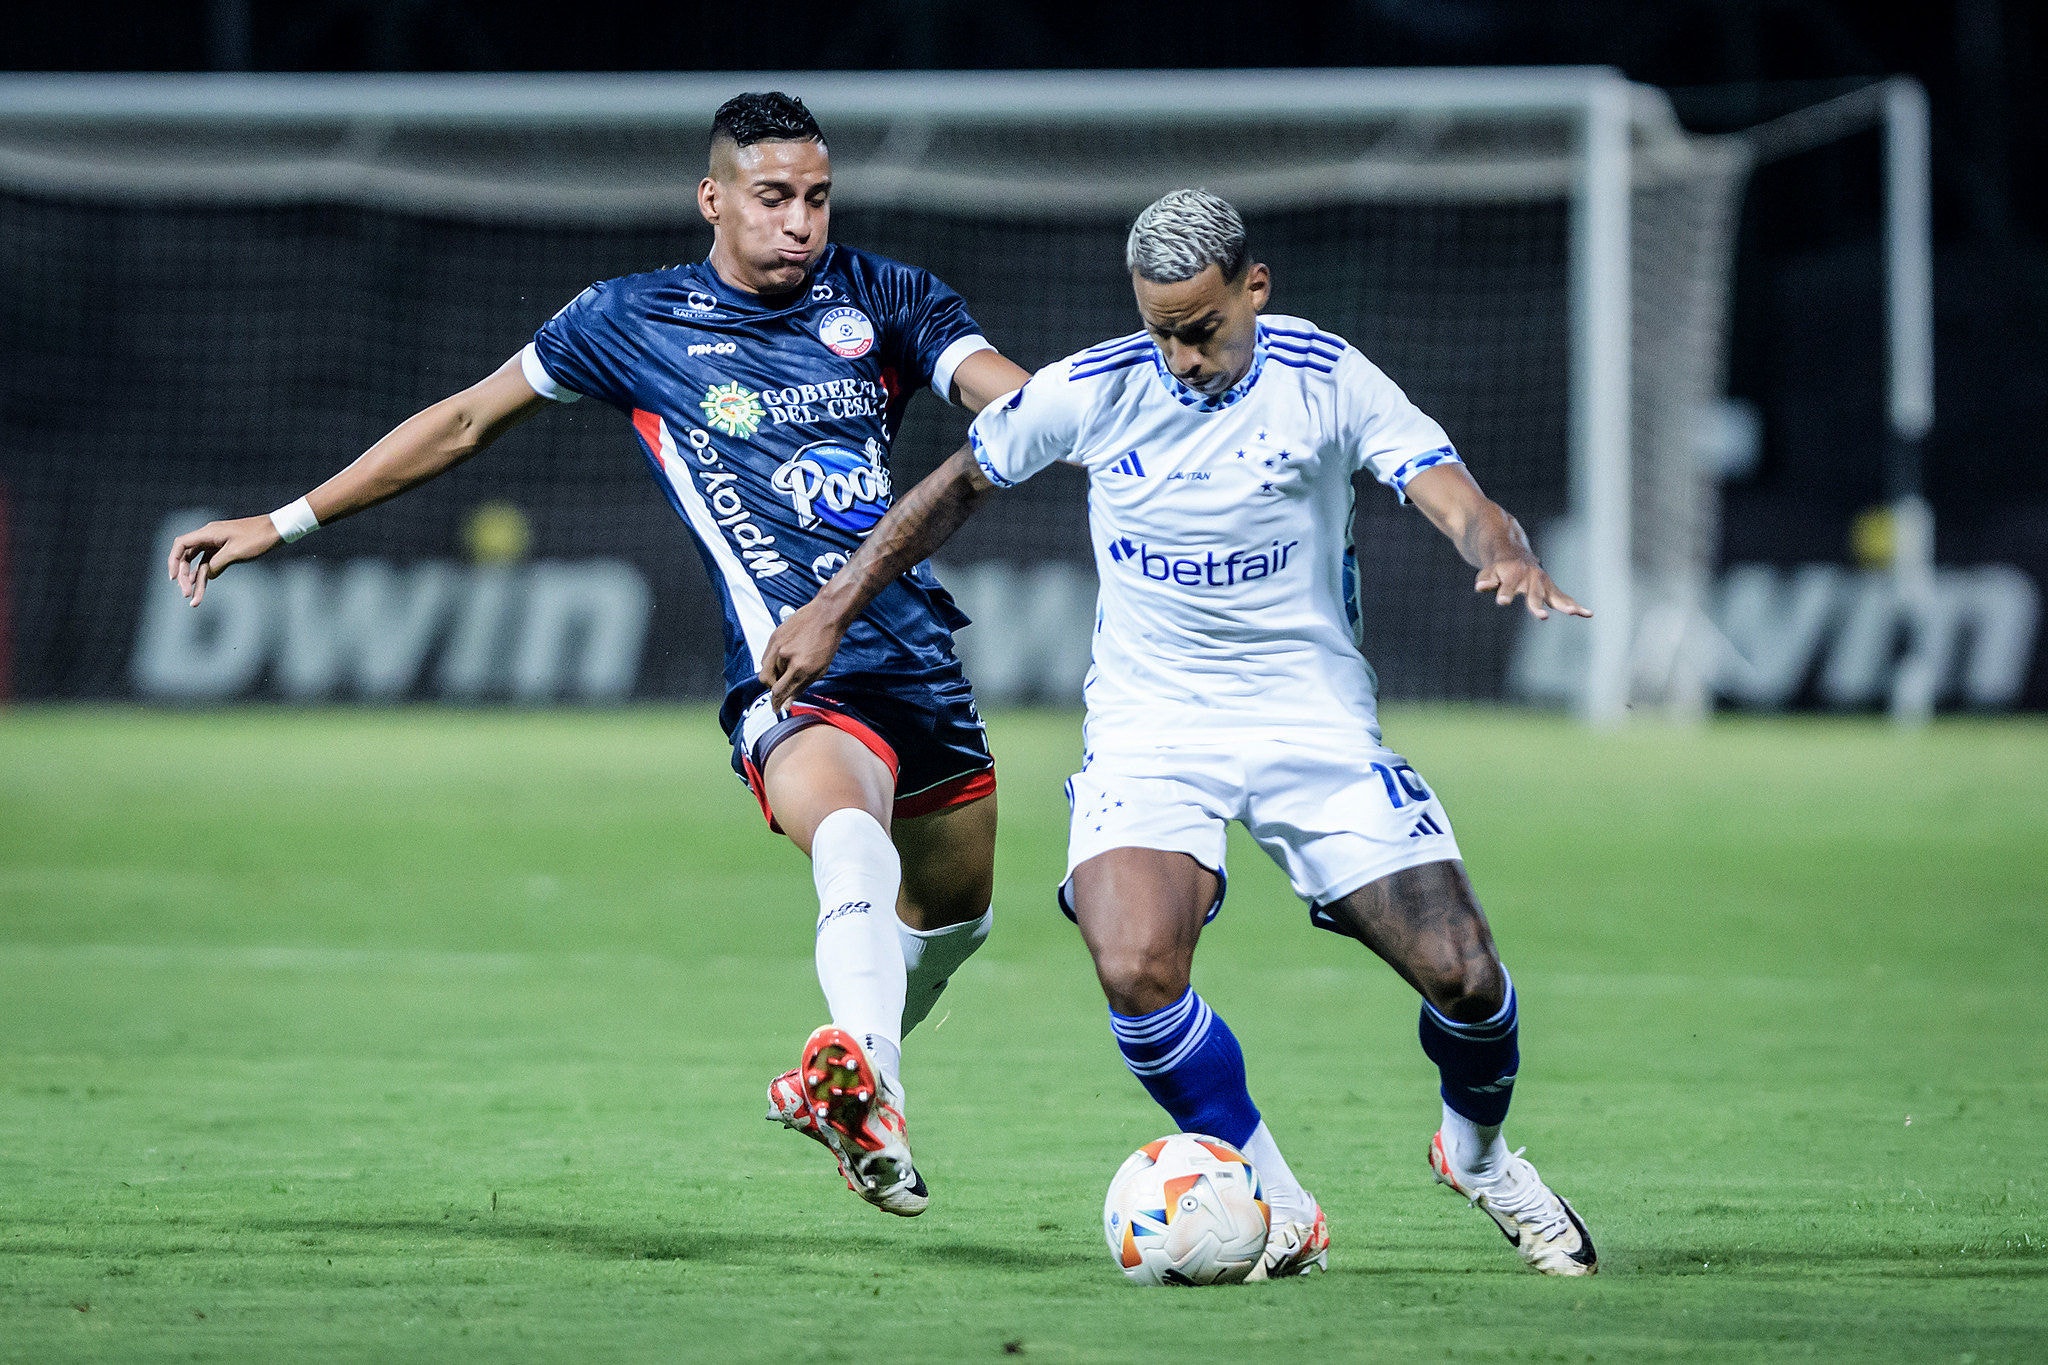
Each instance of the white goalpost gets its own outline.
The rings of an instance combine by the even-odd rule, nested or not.
[[[1580,715],[1609,726],[1638,706],[1698,715],[1709,696],[1685,623],[1703,620],[1719,524],[1717,490],[1694,450],[1701,411],[1720,392],[1733,235],[1751,144],[1684,133],[1661,94],[1603,68],[1093,73],[693,74],[634,76],[20,76],[0,78],[0,241],[16,315],[58,310],[97,216],[114,225],[99,249],[134,254],[133,277],[217,273],[220,305],[279,335],[356,351],[372,342],[332,309],[247,280],[294,268],[309,234],[355,264],[378,303],[365,329],[460,328],[417,354],[434,377],[517,342],[588,278],[663,264],[703,248],[693,199],[711,110],[737,90],[783,87],[807,100],[833,143],[838,237],[928,265],[961,290],[997,343],[1030,366],[1133,326],[1117,248],[1129,217],[1163,190],[1198,182],[1238,202],[1279,282],[1278,306],[1348,335],[1445,423],[1484,485],[1532,525],[1575,526],[1571,589],[1597,607],[1593,621],[1560,626]],[[1507,695],[1514,621],[1474,610],[1456,565],[1395,508],[1362,495],[1359,550],[1379,597],[1368,599],[1367,648],[1393,695],[1482,699]],[[1928,419],[1925,106],[1916,86],[1893,84],[1885,97],[1892,206],[1894,420],[1909,447]],[[1077,489],[1027,486],[1007,526],[969,527],[959,553],[995,566],[983,596],[1015,600],[1086,565]],[[997,639],[977,646],[1019,695],[1058,699],[1063,685]],[[915,416],[898,449],[913,477],[958,431]],[[226,488],[257,451],[191,452],[183,478]],[[426,301],[450,277],[474,293],[502,281],[503,306],[471,301],[452,325]],[[222,409],[263,402],[270,372],[223,378]],[[575,429],[542,439],[581,449],[617,435]],[[383,297],[386,278],[418,272],[414,296]],[[412,392],[394,374],[383,417]],[[148,413],[136,412],[131,439],[151,439]],[[1677,644],[1655,656],[1656,621]]]

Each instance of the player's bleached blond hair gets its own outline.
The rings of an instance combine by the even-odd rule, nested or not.
[[[1238,278],[1248,261],[1246,230],[1239,212],[1227,201],[1203,188],[1174,190],[1155,201],[1137,216],[1126,242],[1126,268],[1152,283],[1176,283],[1191,279],[1212,264],[1218,265],[1226,282]]]

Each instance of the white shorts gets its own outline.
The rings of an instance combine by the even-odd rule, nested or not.
[[[1071,917],[1071,880],[1075,867],[1102,853],[1125,846],[1183,853],[1224,877],[1227,822],[1238,820],[1286,874],[1294,891],[1315,911],[1369,883],[1409,867],[1462,857],[1444,808],[1405,759],[1364,736],[1336,740],[1322,737],[1256,737],[1228,747],[1163,747],[1140,754],[1092,754],[1066,785],[1071,809],[1069,852],[1060,901]]]

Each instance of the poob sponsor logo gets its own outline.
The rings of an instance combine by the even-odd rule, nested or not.
[[[770,480],[773,487],[789,498],[802,526],[808,528],[823,523],[848,532],[860,534],[872,528],[882,517],[891,496],[890,474],[872,454],[863,455],[833,441],[819,441],[805,447],[776,469]]]
[[[818,332],[821,341],[834,353],[844,358],[857,358],[866,354],[874,344],[875,332],[872,322],[862,311],[851,307],[840,307],[829,310],[820,320]]]
[[[1135,569],[1147,579],[1193,587],[1230,587],[1263,579],[1286,568],[1298,541],[1274,541],[1267,547],[1253,551],[1233,550],[1220,557],[1213,551],[1205,551],[1199,556],[1161,551],[1125,536],[1111,543],[1107,550],[1113,563]]]

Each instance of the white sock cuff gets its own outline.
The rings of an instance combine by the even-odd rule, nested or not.
[[[964,938],[973,940],[977,945],[986,938],[992,926],[992,907],[975,919],[924,930],[917,929],[899,921],[900,932],[925,944],[928,951],[939,944]]]

